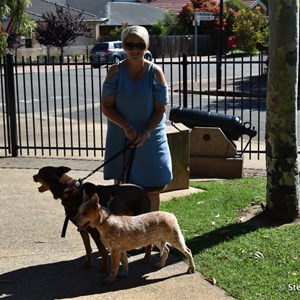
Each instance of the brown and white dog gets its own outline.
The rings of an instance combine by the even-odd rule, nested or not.
[[[145,213],[150,211],[150,202],[144,189],[134,184],[108,185],[97,185],[88,182],[84,183],[80,188],[75,188],[76,180],[66,174],[72,169],[64,166],[57,167],[47,166],[40,169],[37,174],[33,175],[33,180],[42,184],[38,189],[41,193],[46,191],[50,191],[55,199],[60,199],[68,218],[76,225],[74,219],[83,200],[83,191],[90,197],[95,193],[98,193],[102,205],[107,206],[110,202],[110,208],[112,212],[118,215],[135,215]],[[94,228],[88,227],[80,233],[84,243],[86,254],[84,266],[88,268],[91,264],[91,256],[92,250],[89,235],[92,237],[102,257],[102,265],[99,271],[109,273],[109,257],[107,251],[100,238],[99,231]],[[145,261],[151,254],[151,244],[146,249]],[[113,200],[110,199],[113,195]]]
[[[89,226],[97,229],[100,233],[101,239],[110,251],[112,263],[110,275],[103,281],[106,283],[112,283],[117,275],[120,262],[122,263],[123,277],[126,277],[128,270],[128,261],[126,251],[151,244],[155,245],[160,249],[161,255],[161,259],[158,268],[164,267],[170,250],[169,250],[165,243],[169,243],[175,248],[182,252],[186,256],[189,261],[189,265],[187,273],[195,273],[195,266],[191,250],[186,246],[185,241],[176,218],[174,214],[160,211],[151,212],[136,216],[118,216],[111,213],[110,210],[100,205],[98,195],[94,194],[90,200],[88,198],[79,208],[78,213],[74,219],[79,231],[84,230]]]

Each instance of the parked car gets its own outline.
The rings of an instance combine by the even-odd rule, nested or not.
[[[97,44],[91,49],[90,54],[90,61],[93,68],[98,68],[103,64],[112,63],[116,63],[126,58],[127,54],[126,53],[122,47],[122,42],[120,41],[110,41],[108,42],[104,42]],[[146,59],[150,61],[152,60],[152,56],[151,51],[147,50],[144,55],[145,59]]]

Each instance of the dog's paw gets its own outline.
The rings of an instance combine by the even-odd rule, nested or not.
[[[189,267],[187,271],[187,274],[191,274],[195,273],[195,268],[193,267]]]
[[[142,264],[148,264],[150,259],[150,256],[145,255],[142,260],[141,259]]]
[[[159,261],[158,263],[157,263],[154,265],[156,269],[160,269],[163,268],[163,267]]]

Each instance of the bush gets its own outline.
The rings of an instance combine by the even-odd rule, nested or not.
[[[250,53],[254,53],[257,52],[257,45],[266,45],[268,42],[268,20],[266,15],[262,14],[258,6],[254,11],[249,9],[241,9],[236,16],[235,21],[233,27],[233,31],[237,38],[237,43],[240,50]]]

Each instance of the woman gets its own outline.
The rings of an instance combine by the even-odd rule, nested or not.
[[[159,210],[160,204],[160,193],[172,179],[172,163],[166,133],[166,120],[165,107],[168,101],[168,92],[166,80],[162,69],[155,64],[144,59],[144,54],[149,46],[149,35],[147,29],[141,26],[132,26],[124,29],[121,36],[123,48],[127,54],[127,58],[109,69],[107,76],[103,85],[101,106],[103,112],[108,118],[105,159],[109,158],[125,146],[126,141],[130,141],[136,149],[131,168],[129,182],[141,186],[147,191],[151,204],[151,211]],[[104,166],[104,179],[111,179],[118,180],[122,174],[124,166],[124,158],[120,156]]]

